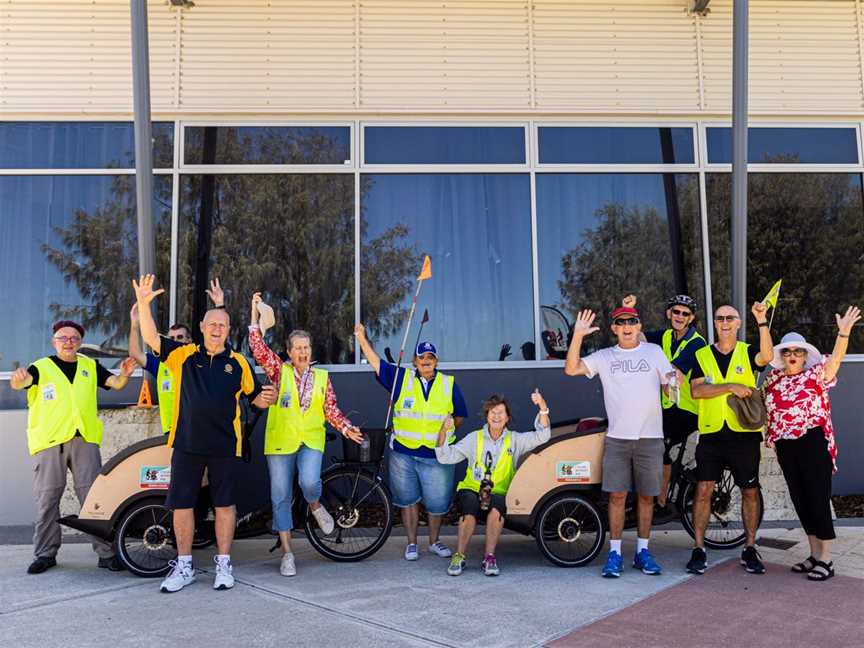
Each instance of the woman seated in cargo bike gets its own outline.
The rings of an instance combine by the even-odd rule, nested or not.
[[[484,556],[481,566],[486,576],[497,576],[500,572],[495,555],[496,546],[504,525],[506,514],[506,494],[520,459],[527,453],[549,440],[551,432],[548,406],[539,391],[535,390],[531,395],[531,400],[538,408],[534,431],[521,433],[511,431],[506,427],[512,418],[508,403],[502,396],[494,395],[484,402],[482,412],[486,422],[483,428],[472,432],[454,445],[446,445],[446,439],[455,427],[452,417],[446,418],[438,435],[436,454],[438,461],[445,464],[454,464],[464,460],[468,462],[464,479],[457,485],[456,502],[459,513],[458,539],[457,550],[452,557],[447,573],[453,576],[459,576],[465,567],[467,549],[479,517],[486,516],[486,532]]]

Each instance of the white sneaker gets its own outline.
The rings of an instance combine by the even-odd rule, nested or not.
[[[284,553],[280,565],[280,574],[287,577],[296,576],[296,571],[295,562],[293,553]]]
[[[439,541],[429,546],[428,551],[440,557],[448,558],[452,556],[451,550],[445,545]]]
[[[334,531],[335,525],[334,521],[332,517],[322,504],[318,509],[312,511],[312,513],[319,526],[325,535],[329,535]]]
[[[195,581],[195,570],[191,563],[181,563],[178,561],[169,561],[172,569],[168,576],[161,582],[160,591],[164,593],[174,593],[191,584]]]
[[[234,584],[233,569],[230,559],[221,561],[214,557],[214,561],[216,564],[216,571],[213,588],[216,590],[227,590],[233,588]]]
[[[405,560],[410,561],[415,561],[419,559],[418,549],[416,544],[408,544],[405,549],[404,556]]]

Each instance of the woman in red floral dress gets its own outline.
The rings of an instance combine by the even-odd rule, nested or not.
[[[826,580],[834,575],[833,564],[830,560],[831,545],[835,536],[831,514],[831,480],[836,468],[836,450],[828,390],[837,383],[837,373],[848,346],[848,339],[854,324],[861,319],[860,309],[850,306],[843,317],[836,315],[838,333],[832,354],[824,357],[798,333],[787,333],[774,349],[773,368],[764,381],[765,398],[768,415],[766,445],[775,447],[779,464],[784,474],[793,504],[809,541],[811,556],[791,568],[793,572],[807,574],[808,579],[817,581]]]

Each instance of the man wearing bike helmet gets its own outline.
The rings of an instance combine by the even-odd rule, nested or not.
[[[696,362],[695,358],[696,352],[707,344],[704,338],[696,331],[695,324],[697,305],[695,300],[688,295],[678,294],[667,300],[665,314],[670,326],[665,329],[646,332],[644,336],[646,341],[660,346],[672,365],[681,371],[685,379],[678,389],[678,400],[661,393],[664,438],[663,473],[660,493],[656,499],[660,510],[654,514],[657,518],[668,517],[671,513],[667,507],[667,498],[671,474],[671,449],[678,445],[686,443],[687,437],[697,429],[697,404],[691,395],[690,376]],[[628,295],[622,302],[623,306],[636,307],[636,295]]]

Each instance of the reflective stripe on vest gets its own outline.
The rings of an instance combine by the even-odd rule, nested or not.
[[[268,409],[268,418],[265,429],[264,455],[281,454],[292,454],[298,450],[301,444],[313,449],[323,452],[326,440],[324,406],[328,381],[328,371],[316,368],[312,369],[313,376],[312,399],[307,410],[302,412],[293,366],[287,363],[282,366],[279,394],[276,403]]]
[[[436,373],[429,391],[428,400],[424,397],[421,379],[415,377],[414,372],[405,369],[402,384],[394,405],[393,427],[395,439],[406,448],[415,449],[422,447],[434,448],[437,440],[438,433],[445,418],[453,412],[452,396],[454,380],[452,376],[441,373]],[[455,433],[448,436],[447,442],[452,444],[455,439]]]
[[[756,382],[748,354],[748,345],[737,341],[725,377],[721,373],[711,346],[703,347],[696,352],[696,358],[704,374],[706,384],[724,384],[733,383],[755,388]],[[700,434],[714,433],[722,429],[725,423],[732,431],[747,432],[759,431],[761,427],[754,430],[742,427],[727,402],[729,393],[711,398],[698,400],[698,429]]]
[[[163,432],[169,433],[174,414],[174,403],[175,399],[174,380],[172,372],[165,364],[160,362],[158,368],[158,372],[156,377],[157,383],[158,399],[159,411]]]
[[[496,495],[505,495],[515,474],[511,446],[512,432],[506,429],[501,453],[491,472],[491,479],[493,483],[492,493]],[[457,485],[457,489],[468,489],[478,493],[480,488],[480,482],[485,475],[486,470],[484,454],[485,429],[477,430],[476,458],[473,466],[468,466],[463,480]]]
[[[679,357],[680,354],[689,343],[695,340],[705,340],[702,336],[696,332],[689,338],[682,341],[677,348],[674,354],[671,353],[671,346],[673,333],[672,329],[668,329],[663,333],[662,342],[662,349],[667,358],[672,362]],[[679,387],[679,399],[678,408],[693,413],[698,413],[698,404],[692,396],[690,381],[691,370],[685,376],[685,380]],[[667,397],[665,393],[661,391],[661,404],[665,410],[676,404]]]
[[[28,409],[28,447],[31,455],[54,446],[67,442],[73,438],[77,430],[87,442],[100,445],[102,440],[102,423],[98,420],[96,363],[93,359],[78,354],[75,380],[71,383],[54,361],[47,357],[33,363],[39,373],[39,383],[30,387],[27,393]]]

